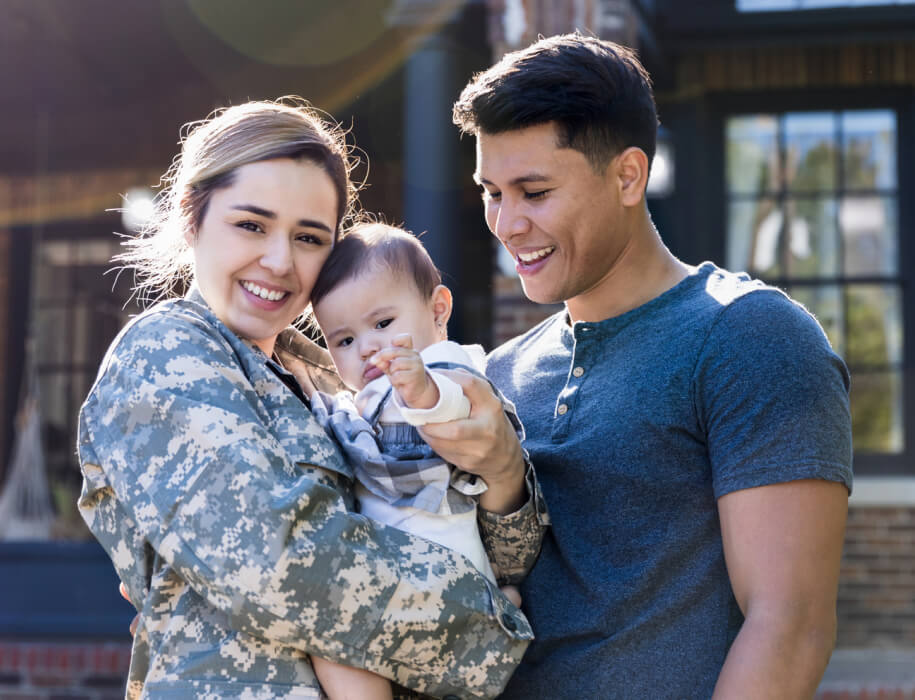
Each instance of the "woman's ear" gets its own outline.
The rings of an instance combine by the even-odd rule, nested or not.
[[[453,301],[452,295],[449,288],[440,284],[433,291],[431,299],[436,330],[442,340],[447,340],[447,323],[450,317],[452,311]]]
[[[620,192],[620,202],[625,206],[636,206],[643,200],[648,178],[648,161],[647,156],[641,148],[635,147],[629,147],[620,153],[616,158],[616,171]]]

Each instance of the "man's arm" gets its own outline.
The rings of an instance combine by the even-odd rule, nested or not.
[[[736,491],[720,497],[718,504],[726,562],[735,597],[746,619],[727,657],[715,688],[714,699],[739,698],[746,700],[812,698],[824,672],[835,643],[837,589],[848,502],[848,489],[841,483],[809,479]]]
[[[503,404],[486,381],[466,373],[441,371],[460,386],[471,404],[471,416],[464,420],[426,425],[419,429],[423,437],[439,455],[468,472],[475,473],[485,480],[489,489],[481,495],[478,520],[484,545],[500,583],[519,583],[531,569],[539,554],[542,540],[550,520],[533,466],[526,460],[515,428],[507,418]]]
[[[505,415],[501,401],[496,397],[488,383],[477,377],[461,372],[442,372],[460,385],[471,406],[471,413],[467,419],[447,423],[429,424],[422,426],[420,433],[425,441],[445,460],[484,479],[489,489],[480,497],[480,507],[488,512],[505,515],[519,510],[529,499],[525,481],[525,464],[519,439],[513,427]]]

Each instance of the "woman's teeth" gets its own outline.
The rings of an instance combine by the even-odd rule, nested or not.
[[[555,246],[550,246],[528,253],[519,253],[518,257],[521,262],[528,263],[534,262],[547,256],[555,250]]]
[[[289,292],[274,291],[265,289],[256,284],[248,282],[242,282],[242,287],[251,293],[256,295],[263,299],[271,301],[277,301],[285,297]]]

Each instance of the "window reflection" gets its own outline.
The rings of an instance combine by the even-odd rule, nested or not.
[[[736,116],[728,119],[726,128],[727,238],[727,266],[744,270],[786,289],[818,319],[834,348],[844,357],[852,373],[852,405],[854,440],[857,451],[892,453],[904,450],[903,415],[903,326],[902,291],[898,259],[899,235],[895,113],[889,110],[852,110],[837,112],[803,112]]]

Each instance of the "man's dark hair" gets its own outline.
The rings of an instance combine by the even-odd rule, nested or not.
[[[557,123],[561,147],[571,148],[585,154],[595,171],[603,171],[611,159],[630,146],[642,148],[650,162],[654,156],[658,121],[650,77],[631,49],[610,42],[575,33],[541,39],[524,49],[509,53],[489,69],[474,76],[462,92],[453,109],[453,121],[465,133],[496,134],[551,122]]]
[[[423,299],[431,299],[434,290],[441,282],[441,275],[428,253],[416,237],[409,232],[397,227],[375,222],[357,223],[337,241],[330,255],[324,264],[312,290],[311,302],[314,307],[328,294],[341,284],[379,266],[386,268],[398,277],[411,278]],[[378,296],[383,296],[387,290],[379,289]]]

